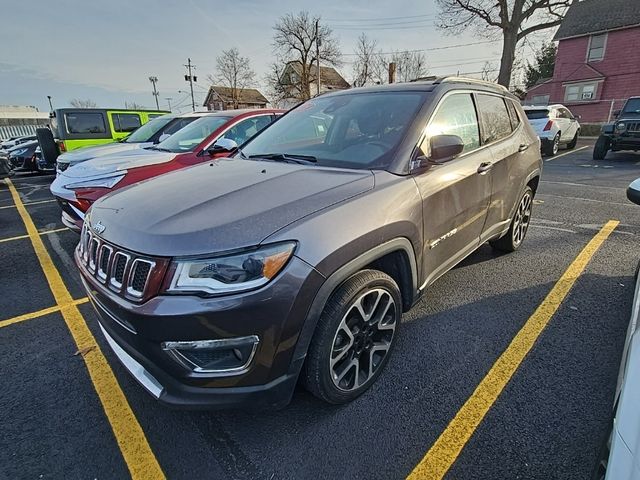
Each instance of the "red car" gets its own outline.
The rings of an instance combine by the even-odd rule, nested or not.
[[[142,149],[137,149],[97,158],[78,164],[59,174],[52,184],[50,189],[62,208],[62,221],[68,227],[77,231],[81,229],[85,213],[98,198],[123,187],[181,168],[208,161],[214,158],[225,156],[271,123],[285,111],[260,108],[259,110],[234,110],[206,113],[159,144]]]

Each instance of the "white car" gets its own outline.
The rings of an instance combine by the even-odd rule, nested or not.
[[[138,128],[128,136],[118,142],[86,147],[62,154],[57,158],[56,171],[58,175],[71,166],[91,159],[148,147],[161,142],[203,114],[191,112],[177,115],[173,114],[163,115],[150,121]]]
[[[561,144],[566,146],[567,149],[572,149],[576,146],[581,127],[576,117],[565,106],[559,104],[544,106],[523,106],[525,112],[530,123],[541,140],[542,154],[551,156],[557,154]]]
[[[603,462],[606,466],[606,480],[628,480],[640,478],[640,330],[639,318],[640,308],[640,281],[636,279],[636,285],[631,318],[623,351],[616,395],[617,404],[610,441],[610,450],[608,461]],[[640,204],[640,179],[636,179],[629,187],[626,194],[633,203]]]

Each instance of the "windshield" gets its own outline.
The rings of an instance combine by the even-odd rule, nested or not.
[[[526,115],[529,120],[541,119],[545,119],[549,117],[549,112],[546,108],[542,110],[525,110]]]
[[[217,129],[229,121],[233,117],[213,116],[205,116],[194,121],[165,140],[159,143],[156,147],[157,149],[180,153],[192,151],[197,146],[207,137]]]
[[[161,129],[175,118],[173,115],[164,115],[154,119],[139,127],[124,140],[125,143],[141,143],[150,141],[151,137],[157,133]]]
[[[406,131],[425,99],[425,94],[421,92],[372,92],[313,98],[295,109],[271,125],[242,148],[242,154],[246,157],[272,156],[276,155],[311,157],[314,162],[320,165],[363,169],[388,167],[396,147],[405,135]]]
[[[634,99],[629,99],[626,103],[623,110],[623,113],[628,114],[640,114],[640,98],[632,98]]]

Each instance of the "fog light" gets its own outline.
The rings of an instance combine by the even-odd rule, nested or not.
[[[258,336],[252,334],[251,336],[212,340],[188,341],[171,341],[162,343],[160,347],[176,361],[196,373],[206,373],[223,376],[237,375],[246,372],[255,354],[259,340]]]

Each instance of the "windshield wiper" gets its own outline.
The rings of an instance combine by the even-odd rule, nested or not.
[[[271,153],[269,154],[262,154],[250,155],[249,158],[258,158],[270,160],[279,161],[291,162],[301,164],[316,163],[318,159],[314,156],[306,155],[291,154],[279,153]]]
[[[172,152],[170,149],[162,148],[155,146],[151,146],[149,147],[145,147],[145,149],[149,150],[153,150],[167,152]]]

